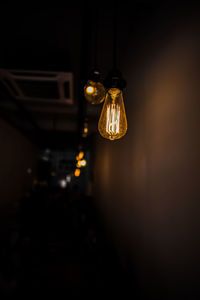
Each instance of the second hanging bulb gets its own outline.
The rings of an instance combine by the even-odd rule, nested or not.
[[[84,87],[84,95],[87,101],[92,104],[99,104],[103,102],[104,101],[105,93],[105,89],[100,79],[100,72],[96,70],[92,71],[89,77],[89,79]]]

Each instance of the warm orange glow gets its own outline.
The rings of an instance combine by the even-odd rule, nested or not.
[[[87,163],[85,159],[84,159],[80,161],[82,167],[85,167]]]
[[[86,126],[84,129],[84,133],[88,133],[88,128]]]
[[[84,88],[84,95],[87,101],[91,103],[92,104],[99,104],[104,101],[105,93],[105,89],[102,83],[101,82],[91,81],[92,80],[88,81]]]
[[[77,167],[78,168],[85,167],[87,164],[86,160],[84,159],[80,160],[79,160],[76,165]]]
[[[127,122],[124,104],[122,91],[116,88],[110,88],[107,93],[101,114],[98,125],[98,129],[101,135],[105,138],[111,140],[119,139],[125,135],[127,131]]]
[[[83,151],[79,152],[79,153],[78,157],[79,155],[79,160],[81,160],[84,156],[84,152]]]
[[[93,94],[95,89],[93,88],[95,87],[89,86],[86,88],[86,93],[90,95]]]
[[[74,173],[75,177],[79,177],[80,175],[80,169],[77,168]]]
[[[81,160],[77,161],[76,167],[79,168],[81,167],[81,165],[80,161]]]
[[[78,161],[82,159],[84,156],[84,152],[82,151],[81,150],[77,156],[76,157],[77,162]]]

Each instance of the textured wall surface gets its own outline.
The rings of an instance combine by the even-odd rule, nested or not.
[[[95,160],[94,191],[106,223],[112,235],[116,241],[123,261],[131,261],[137,279],[136,288],[140,295],[145,295],[145,299],[198,299],[200,280],[200,239],[199,235],[200,223],[200,141],[199,130],[200,126],[199,65],[199,31],[200,25],[186,8],[183,19],[178,15],[171,16],[171,11],[168,15],[163,11],[158,12],[157,17],[150,24],[148,29],[143,30],[126,23],[122,29],[123,35],[123,44],[121,51],[121,68],[127,81],[127,89],[125,97],[128,122],[128,133],[122,140],[111,142],[97,136]]]

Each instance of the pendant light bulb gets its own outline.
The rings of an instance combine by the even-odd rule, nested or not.
[[[80,160],[79,160],[76,165],[77,168],[81,168],[86,166],[87,165],[87,161],[84,159]]]
[[[110,88],[107,92],[105,97],[105,101],[103,106],[98,125],[98,129],[102,137],[111,140],[119,139],[125,135],[127,131],[127,120],[126,115],[123,98],[123,94],[121,89],[117,88]]]
[[[79,177],[80,175],[80,169],[78,168],[76,169],[75,169],[74,173],[75,177]]]
[[[82,159],[83,159],[84,155],[84,152],[82,151],[81,150],[77,156],[76,157],[77,162],[78,161]]]
[[[84,95],[87,101],[91,104],[99,104],[103,102],[104,100],[105,94],[105,90],[104,86],[101,82],[100,79],[100,75],[99,71],[95,71],[92,71],[90,75],[90,79],[89,79],[84,87]]]

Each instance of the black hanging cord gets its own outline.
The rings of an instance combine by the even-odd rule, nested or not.
[[[90,28],[90,12],[91,14],[89,0],[82,2],[81,9],[82,18],[81,31],[82,29],[81,35],[82,38],[81,41],[80,55],[81,53],[80,62],[80,83],[78,109],[77,121],[78,121],[77,127],[78,139],[78,145],[82,144],[83,140],[82,136],[82,132],[84,127],[84,121],[86,116],[87,110],[87,104],[84,98],[83,93],[83,87],[84,89],[86,75],[89,62],[89,50],[90,44],[89,46],[92,36],[90,30],[87,29]]]
[[[98,29],[99,13],[98,8],[96,5],[96,9],[94,17],[95,18],[94,21],[94,68],[96,71],[97,67],[97,61],[98,45]]]
[[[114,1],[112,2],[114,2],[113,5],[114,9],[113,10],[113,69],[116,69],[117,67],[117,31],[118,27],[117,29],[118,17],[118,0]]]
[[[113,67],[111,71],[109,72],[107,77],[104,82],[105,87],[108,89],[112,87],[118,88],[122,90],[124,89],[126,85],[126,81],[123,78],[121,72],[118,68],[118,25],[120,20],[119,19],[119,5],[120,1],[118,0],[115,1],[113,0]]]

